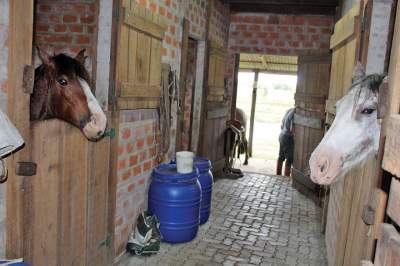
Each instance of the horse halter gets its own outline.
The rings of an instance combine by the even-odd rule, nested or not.
[[[0,170],[0,183],[3,183],[7,181],[8,177],[8,170],[6,166],[5,161],[2,159],[0,159],[0,165],[1,163]]]

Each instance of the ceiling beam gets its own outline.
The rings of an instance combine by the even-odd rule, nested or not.
[[[234,13],[241,12],[250,12],[267,13],[290,14],[311,14],[330,15],[334,15],[336,11],[336,7],[339,5],[338,0],[224,0],[230,4],[231,11]]]

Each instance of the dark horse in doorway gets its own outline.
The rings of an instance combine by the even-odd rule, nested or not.
[[[42,63],[35,71],[35,79],[33,92],[30,102],[30,120],[32,121],[56,118],[63,120],[79,128],[89,140],[96,140],[103,136],[106,127],[107,119],[99,104],[93,94],[91,88],[89,75],[84,66],[85,58],[85,50],[80,51],[75,58],[70,57],[64,54],[59,54],[54,56],[50,56],[42,49],[38,48],[38,54]]]

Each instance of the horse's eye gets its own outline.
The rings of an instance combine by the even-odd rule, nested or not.
[[[63,79],[59,79],[58,82],[61,86],[67,86],[68,84],[67,80]]]
[[[376,109],[370,108],[365,108],[364,110],[363,108],[362,114],[372,114],[375,110]]]

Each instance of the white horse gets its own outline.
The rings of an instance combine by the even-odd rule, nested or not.
[[[358,64],[353,73],[353,83],[348,93],[340,100],[336,104],[336,116],[330,128],[320,143],[312,154],[309,161],[311,173],[310,177],[313,182],[323,185],[327,185],[336,181],[347,173],[351,168],[367,159],[370,154],[377,153],[379,146],[380,124],[377,118],[378,96],[379,88],[385,76],[376,74],[366,75],[362,65]]]
[[[5,164],[3,159],[9,155],[24,144],[24,142],[21,136],[18,131],[10,121],[8,117],[0,110],[0,182],[5,181],[7,177],[7,172]]]

